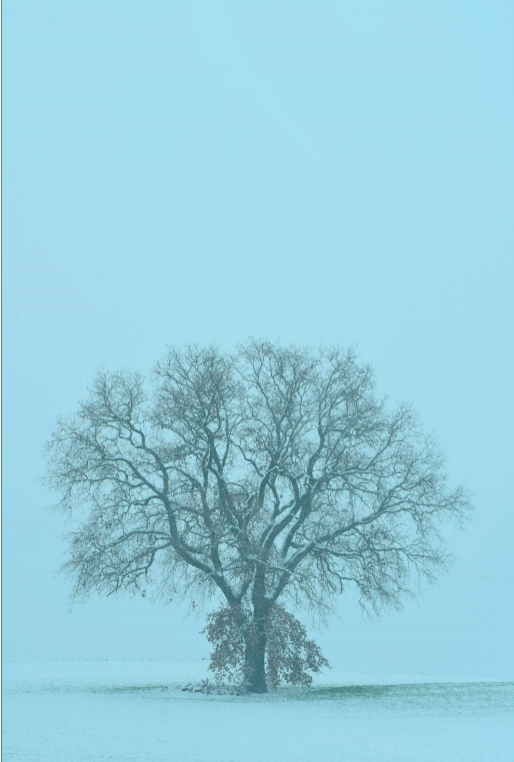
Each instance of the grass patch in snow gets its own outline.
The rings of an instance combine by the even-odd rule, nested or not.
[[[144,685],[122,685],[100,686],[93,686],[89,688],[89,693],[112,694],[131,694],[140,695],[145,693],[150,694],[157,692],[166,692],[170,690],[169,686],[161,684],[148,684]]]

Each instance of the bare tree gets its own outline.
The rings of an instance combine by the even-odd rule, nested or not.
[[[231,354],[189,345],[183,352],[172,349],[156,367],[153,387],[148,394],[139,374],[99,372],[88,397],[72,420],[60,420],[48,447],[49,483],[62,493],[61,510],[68,511],[79,503],[87,508],[81,530],[71,534],[71,558],[64,567],[74,575],[74,595],[87,595],[94,589],[109,594],[146,587],[152,580],[173,593],[188,591],[220,592],[232,610],[245,642],[245,682],[249,691],[266,692],[265,661],[267,622],[278,599],[285,598],[322,610],[351,584],[357,588],[362,605],[376,611],[386,604],[396,606],[424,579],[430,581],[447,560],[438,527],[442,519],[453,518],[461,521],[470,505],[464,488],[448,489],[443,457],[434,439],[424,433],[416,416],[406,404],[391,410],[376,396],[372,371],[359,363],[353,351],[286,348],[264,341],[250,341]]]

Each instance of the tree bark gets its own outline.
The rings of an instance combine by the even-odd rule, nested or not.
[[[250,628],[248,633],[245,638],[244,688],[251,693],[267,693],[268,689],[267,687],[265,665],[266,641],[266,636],[265,621],[263,617],[256,617]]]

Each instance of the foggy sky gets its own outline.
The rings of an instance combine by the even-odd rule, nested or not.
[[[201,615],[184,617],[184,607],[154,605],[150,599],[96,600],[68,609],[69,582],[55,574],[65,557],[61,518],[46,511],[53,498],[41,485],[42,450],[59,414],[72,414],[98,368],[140,370],[147,375],[168,346],[190,341],[230,348],[251,335],[289,342],[358,344],[360,358],[376,367],[380,393],[411,402],[446,451],[452,482],[467,484],[476,510],[466,531],[447,530],[456,565],[420,602],[371,622],[362,619],[355,596],[343,597],[327,630],[309,628],[333,665],[350,670],[514,678],[514,601],[512,439],[514,428],[512,336],[514,125],[514,9],[511,2],[290,1],[207,2],[142,0],[4,0],[3,7],[3,653],[4,660],[108,659],[197,659],[208,654]]]

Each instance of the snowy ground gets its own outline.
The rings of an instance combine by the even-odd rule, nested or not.
[[[253,762],[257,760],[293,762],[437,762],[514,760],[514,682],[450,682],[424,676],[352,675],[330,671],[310,689],[283,689],[265,696],[244,697],[200,695],[180,692],[179,687],[187,680],[206,676],[206,664],[103,662],[72,662],[40,664],[5,664],[3,670],[3,760],[15,762],[82,762],[86,760],[109,760],[167,762]]]

